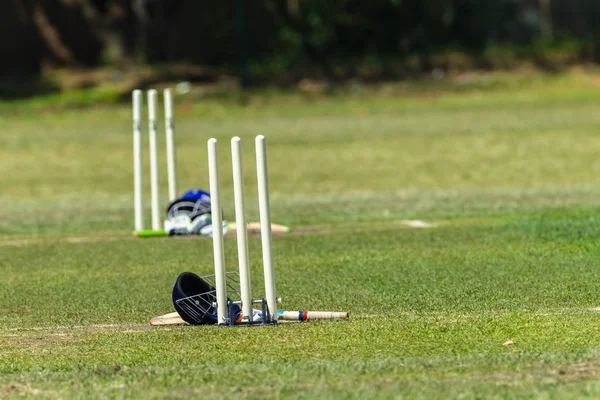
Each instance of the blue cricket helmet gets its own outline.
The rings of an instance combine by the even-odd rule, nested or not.
[[[210,193],[202,189],[191,189],[182,194],[184,195],[179,198],[184,198],[192,200],[199,200],[210,204]]]
[[[187,216],[192,224],[191,232],[185,232],[188,234],[199,234],[204,227],[212,223],[211,212],[210,194],[202,189],[192,189],[187,191],[180,197],[172,201],[167,207],[167,218],[170,220],[179,216],[183,215]]]

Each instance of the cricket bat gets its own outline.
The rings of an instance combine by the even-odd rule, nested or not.
[[[346,319],[350,316],[348,312],[342,312],[320,311],[308,311],[301,310],[297,311],[278,311],[278,320],[297,321],[313,320],[328,319]]]
[[[271,231],[274,233],[287,233],[291,231],[290,227],[284,225],[271,223]],[[261,229],[260,222],[247,222],[247,230],[251,233],[256,232],[260,232]],[[237,223],[233,222],[228,223],[228,228],[232,230],[236,230],[236,224]]]
[[[133,232],[133,235],[139,237],[153,237],[168,236],[168,233],[164,230],[143,230],[141,231]],[[287,226],[279,224],[271,224],[271,231],[274,233],[287,233],[291,231],[291,228]],[[248,233],[259,233],[261,229],[260,222],[249,222],[247,225]],[[236,222],[231,222],[226,225],[229,230],[236,230]]]
[[[177,311],[160,316],[155,316],[150,319],[150,325],[154,326],[171,325],[188,325],[188,323],[181,318]]]
[[[301,310],[297,311],[283,311],[281,310],[277,312],[279,321],[302,321],[311,320],[334,319],[345,319],[349,318],[349,312],[310,311]],[[177,312],[172,312],[164,315],[152,317],[150,320],[150,325],[154,326],[175,325],[190,325],[181,318]]]

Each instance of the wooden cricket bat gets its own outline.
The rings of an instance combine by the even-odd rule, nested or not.
[[[291,228],[287,226],[279,224],[274,224],[274,222],[271,226],[271,231],[274,233],[286,233],[291,231]],[[260,222],[247,222],[247,228],[248,232],[260,232],[261,229]],[[235,222],[228,223],[228,228],[235,231],[237,226]]]
[[[350,316],[348,312],[341,312],[319,311],[308,311],[301,310],[297,311],[278,311],[278,320],[297,321],[313,320],[328,319],[346,319]]]
[[[173,325],[188,325],[188,323],[181,318],[177,311],[160,316],[155,316],[150,319],[150,325],[154,326]]]
[[[161,237],[168,236],[167,232],[163,230],[142,230],[144,231],[133,232],[134,236],[147,238],[148,237]],[[291,231],[291,228],[287,226],[279,224],[271,224],[271,231],[276,234],[283,233],[287,233]],[[249,222],[247,225],[248,233],[260,233],[261,228],[260,226],[260,222]],[[231,222],[226,225],[229,230],[235,231],[237,226],[235,222]]]
[[[333,319],[345,319],[349,318],[349,312],[308,311],[298,310],[300,311],[278,311],[278,321],[303,321],[310,320]],[[175,325],[190,325],[185,321],[183,320],[177,312],[173,312],[160,316],[156,316],[150,319],[150,325],[154,326]]]

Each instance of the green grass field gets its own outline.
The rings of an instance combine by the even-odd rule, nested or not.
[[[285,309],[343,310],[351,312],[350,320],[284,324],[252,328],[192,327],[149,327],[148,318],[172,311],[171,290],[178,273],[189,270],[202,274],[212,273],[212,242],[200,239],[133,239],[131,120],[128,104],[74,108],[61,96],[0,105],[0,386],[0,398],[426,398],[599,398],[600,392],[600,246],[600,75],[574,72],[552,77],[538,75],[486,77],[485,84],[458,85],[453,83],[388,85],[312,97],[267,91],[250,94],[243,106],[228,96],[209,96],[204,99],[180,99],[177,115],[180,190],[208,186],[206,139],[220,139],[225,220],[234,215],[228,139],[237,134],[243,139],[249,220],[258,219],[252,138],[263,133],[268,141],[272,220],[293,227],[293,233],[273,238],[277,288]],[[254,291],[259,294],[263,287],[259,237],[250,239]],[[226,237],[226,261],[229,270],[237,270],[235,237]],[[430,229],[409,228],[402,221],[418,219],[435,225]],[[162,157],[161,179],[166,197],[166,171]]]

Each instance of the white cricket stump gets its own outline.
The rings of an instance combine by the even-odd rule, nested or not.
[[[266,141],[264,135],[260,135],[255,138],[258,193],[261,230],[261,236],[266,300],[270,316],[272,321],[277,321],[277,303],[272,248],[271,220],[270,215],[270,205],[268,183],[268,176],[266,150]]]
[[[244,321],[251,321],[253,314],[252,308],[251,281],[249,267],[248,242],[247,235],[247,226],[244,195],[244,187],[241,145],[241,140],[238,136],[231,139],[232,162],[235,206],[237,243],[240,283],[240,293],[242,305],[242,315]]]
[[[141,90],[134,90],[132,94],[133,124],[133,153],[134,193],[134,224],[136,233],[144,229],[143,212],[143,206],[142,169],[143,156],[142,149],[142,120],[143,94]]]
[[[217,319],[219,324],[225,323],[228,317],[227,288],[226,281],[224,251],[224,244],[221,203],[219,182],[218,159],[218,148],[216,139],[212,138],[208,140],[208,154],[209,180],[211,204],[213,252],[214,256],[215,277],[217,312]]]
[[[159,189],[158,162],[157,126],[157,98],[158,96],[157,91],[152,89],[148,91],[148,117],[150,164],[151,203],[151,212],[152,230],[159,230],[163,227],[161,225],[160,212]]]
[[[173,101],[171,89],[165,89],[163,93],[166,143],[167,162],[168,184],[168,193],[170,202],[177,198],[177,180],[176,163],[175,140],[175,124],[173,108]]]

